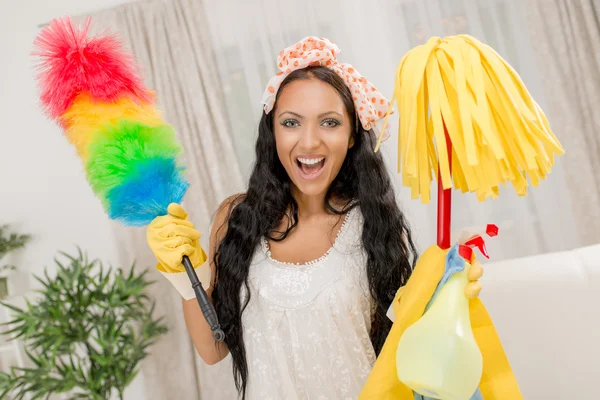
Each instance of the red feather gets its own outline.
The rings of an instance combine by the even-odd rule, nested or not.
[[[61,116],[71,105],[75,97],[82,92],[88,92],[96,101],[113,102],[124,96],[129,96],[142,102],[152,103],[153,98],[144,85],[132,56],[124,50],[121,40],[115,35],[105,35],[97,37],[87,37],[89,26],[91,21],[89,18],[83,28],[73,26],[70,17],[55,20],[39,34],[34,43],[36,49],[32,54],[41,57],[37,79],[41,90],[40,98],[48,114],[55,119]]]

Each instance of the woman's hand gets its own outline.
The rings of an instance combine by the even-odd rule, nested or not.
[[[147,242],[159,262],[157,268],[163,272],[169,273],[184,272],[185,270],[182,261],[183,255],[188,256],[195,269],[205,262],[207,258],[205,253],[199,243],[200,234],[194,227],[193,223],[187,220],[188,214],[179,204],[171,203],[168,208],[168,214],[154,219],[147,228]]]

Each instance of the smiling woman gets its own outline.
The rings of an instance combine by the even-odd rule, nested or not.
[[[281,71],[268,83],[263,102],[265,106],[256,143],[256,159],[247,192],[224,201],[214,222],[209,255],[213,286],[207,291],[211,296],[225,335],[225,345],[216,345],[195,301],[184,301],[184,312],[189,331],[200,356],[212,365],[231,353],[235,380],[241,396],[250,399],[277,398],[357,398],[392,325],[386,314],[396,292],[410,276],[416,254],[408,224],[399,208],[381,153],[373,152],[377,137],[374,129],[390,103],[351,66],[337,62],[338,47],[326,39],[309,37],[280,53],[278,63]],[[172,216],[173,222],[159,226],[165,247],[177,235],[178,241],[172,252],[184,251],[198,235],[188,228],[190,223]],[[187,226],[185,231],[178,227],[183,223]]]
[[[227,230],[215,253],[217,276],[214,297],[220,320],[230,328],[228,344],[240,390],[246,389],[250,398],[306,398],[321,395],[331,398],[357,397],[390,328],[385,313],[396,291],[409,276],[415,252],[406,222],[395,201],[395,197],[381,154],[374,152],[376,136],[372,130],[377,112],[388,104],[370,83],[348,65],[339,64],[332,55],[340,52],[331,42],[308,37],[301,44],[302,51],[285,50],[279,61],[284,72],[286,63],[297,68],[276,76],[268,86],[278,90],[265,92],[265,112],[261,120],[256,148],[257,159],[247,192],[226,216]],[[339,370],[331,370],[327,361],[333,357],[345,366]],[[342,387],[330,383],[341,381],[345,375],[352,382]],[[241,291],[247,295],[242,303],[232,294]],[[254,252],[255,240],[263,244],[263,251]],[[358,83],[354,97],[347,81]],[[269,366],[265,374],[251,365]],[[320,60],[302,58],[312,51]],[[295,339],[300,338],[299,348],[290,347]],[[278,364],[277,359],[289,359],[285,364]],[[278,327],[272,333],[268,327]]]

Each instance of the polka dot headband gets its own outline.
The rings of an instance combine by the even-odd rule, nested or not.
[[[310,36],[287,48],[280,52],[277,62],[280,70],[268,83],[263,96],[264,111],[267,115],[273,108],[278,90],[284,79],[293,71],[311,66],[320,65],[329,68],[342,78],[351,91],[357,115],[362,125],[365,130],[376,129],[376,124],[384,118],[390,107],[390,102],[366,79],[359,74],[351,65],[337,62],[336,57],[341,51],[337,45],[327,39]],[[388,139],[389,134],[385,131],[382,136],[382,140]]]

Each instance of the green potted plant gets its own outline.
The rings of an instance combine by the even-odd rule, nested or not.
[[[13,232],[9,232],[9,225],[2,225],[0,228],[0,299],[7,297],[8,293],[8,277],[16,268],[14,265],[1,263],[1,260],[9,253],[20,248],[24,247],[31,238],[31,236],[26,234],[21,234]]]
[[[4,325],[10,329],[4,333],[12,340],[21,338],[31,365],[25,368],[13,367],[9,373],[0,374],[0,399],[9,394],[16,399],[23,399],[26,394],[34,398],[47,398],[53,394],[66,393],[73,399],[105,400],[115,395],[122,400],[124,391],[139,371],[140,363],[145,357],[149,347],[168,329],[161,319],[153,318],[154,304],[144,292],[151,282],[146,279],[146,273],[136,274],[132,265],[128,272],[103,266],[100,261],[89,259],[80,251],[74,256],[63,253],[64,261],[56,260],[57,274],[51,278],[45,270],[43,277],[34,276],[42,285],[35,300],[27,300],[26,305],[23,309],[7,304],[3,304],[13,311],[12,320]]]

